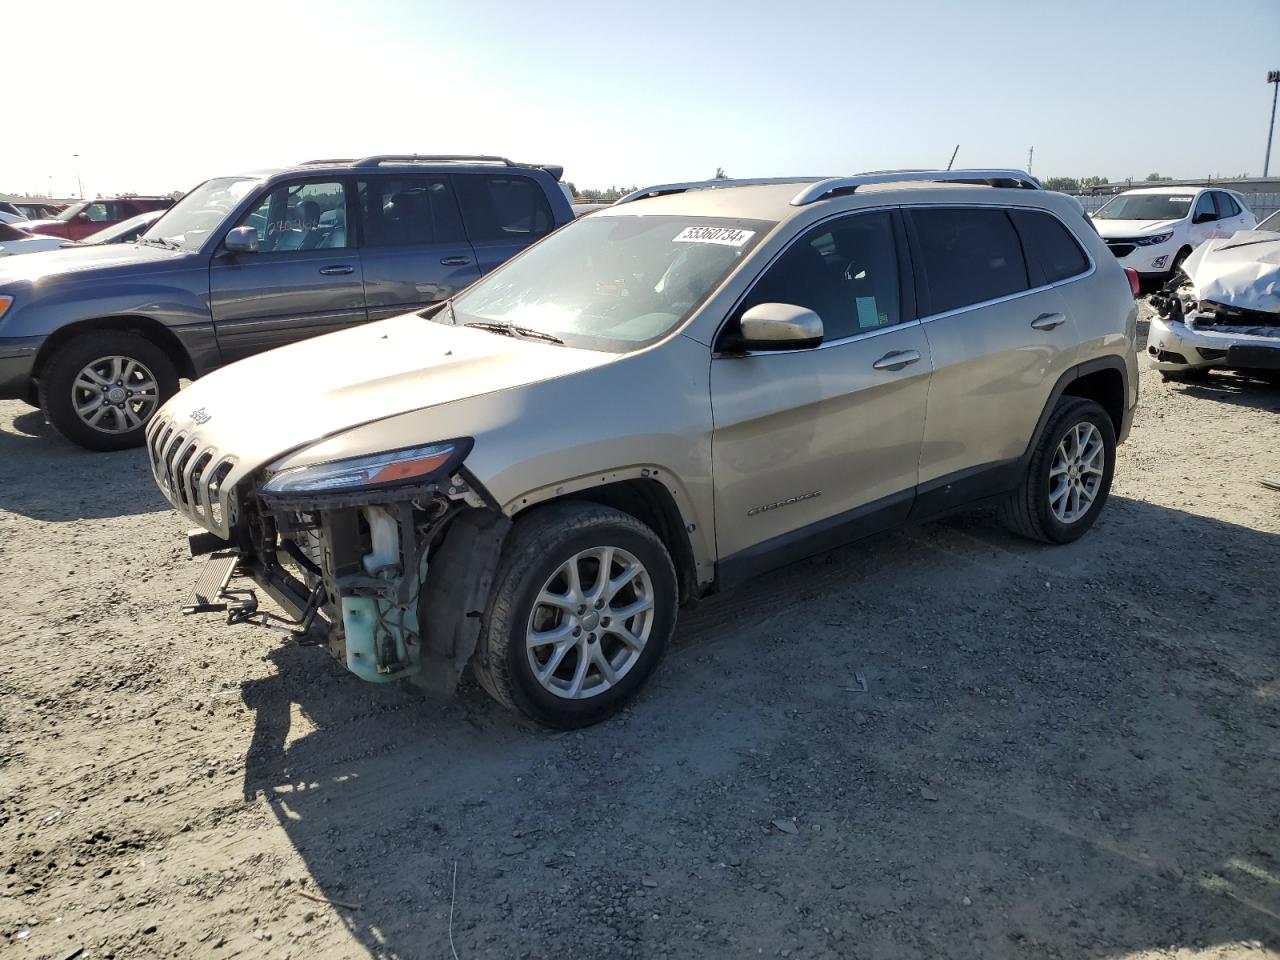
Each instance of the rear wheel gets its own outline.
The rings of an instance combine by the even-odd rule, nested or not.
[[[178,374],[171,360],[158,346],[138,334],[116,331],[103,331],[80,336],[60,348],[41,374],[39,402],[51,424],[67,439],[89,449],[103,451],[123,449],[140,445],[144,439],[145,425],[158,408],[178,390]]]
[[[660,659],[675,622],[678,597],[674,567],[665,546],[652,530],[632,516],[611,508],[584,502],[568,502],[544,508],[515,525],[504,551],[475,665],[479,681],[496,700],[554,728],[569,729],[596,723],[620,709],[641,686]]]
[[[1030,464],[1022,485],[1000,505],[1000,519],[1010,530],[1028,538],[1050,543],[1068,543],[1082,536],[1096,520],[1108,496],[1114,471],[1116,447],[1114,427],[1108,414],[1098,403],[1084,398],[1064,397],[1058,403],[1032,455]]]

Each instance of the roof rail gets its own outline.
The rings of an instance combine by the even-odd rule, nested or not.
[[[325,159],[319,159],[304,161],[299,166],[316,165],[348,164],[352,162],[352,158],[329,158]]]
[[[519,166],[505,157],[485,155],[438,155],[402,154],[400,155],[375,155],[366,157],[353,161],[352,165],[358,167],[375,167],[385,163],[407,163],[462,162],[493,163],[508,166]]]
[[[953,183],[1032,189],[1042,189],[1039,181],[1024,171],[1009,169],[969,169],[946,171],[893,171],[869,173],[823,180],[813,184],[798,193],[791,201],[792,205],[801,206],[833,196],[852,194],[860,187],[877,184],[907,182],[930,182]]]
[[[820,177],[810,176],[808,177],[791,177],[740,179],[728,179],[724,178],[701,181],[683,182],[653,185],[636,190],[618,200],[619,204],[642,199],[680,193],[692,190],[725,188],[752,185],[816,183],[824,179]]]

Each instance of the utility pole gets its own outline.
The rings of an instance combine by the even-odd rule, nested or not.
[[[1266,155],[1264,159],[1263,178],[1267,177],[1269,173],[1269,162],[1271,153],[1272,139],[1275,123],[1277,92],[1280,92],[1280,70],[1267,72],[1267,82],[1273,86],[1273,100],[1268,131]]]
[[[959,143],[957,143],[946,169],[949,171],[951,170],[959,148]]]
[[[79,198],[83,199],[84,195],[80,172],[79,158],[80,154],[76,153],[72,155],[75,162],[75,166],[77,181]]]
[[[1027,168],[1026,172],[1030,174],[1032,171],[1032,164],[1034,152],[1034,146],[1030,146],[1027,164]]]

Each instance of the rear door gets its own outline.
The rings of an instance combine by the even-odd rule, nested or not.
[[[340,180],[295,180],[267,190],[236,225],[254,227],[260,247],[256,253],[232,253],[221,248],[210,262],[210,305],[222,359],[229,362],[284,344],[333,331],[366,319],[360,257],[348,230],[349,183]]]
[[[1078,338],[1065,297],[1047,281],[1036,257],[1028,258],[1010,212],[995,206],[911,208],[907,213],[920,309],[935,368],[930,386],[920,466],[920,494],[939,493],[961,500],[982,494],[983,476],[996,484],[1026,448],[1057,379],[1077,360]],[[1066,231],[1059,220],[1039,211],[1027,213],[1030,223]],[[1067,240],[1087,266],[1088,259],[1068,235]]]
[[[451,179],[449,175],[415,175],[411,176],[374,176],[358,181],[358,203],[362,234],[361,256],[369,320],[376,320],[416,309],[452,297],[480,275],[475,252],[466,238]]]
[[[1243,208],[1232,195],[1224,191],[1214,191],[1214,197],[1216,206],[1220,218],[1219,225],[1225,235],[1229,236],[1240,230],[1250,229],[1254,224],[1254,219]]]
[[[554,216],[542,187],[533,178],[516,173],[504,172],[491,174],[458,174],[454,177],[468,236],[477,255],[480,273],[486,273],[553,230],[555,226]]]

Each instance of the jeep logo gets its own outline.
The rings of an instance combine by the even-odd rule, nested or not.
[[[212,418],[203,407],[191,412],[189,416],[196,425],[202,425],[206,423]]]

